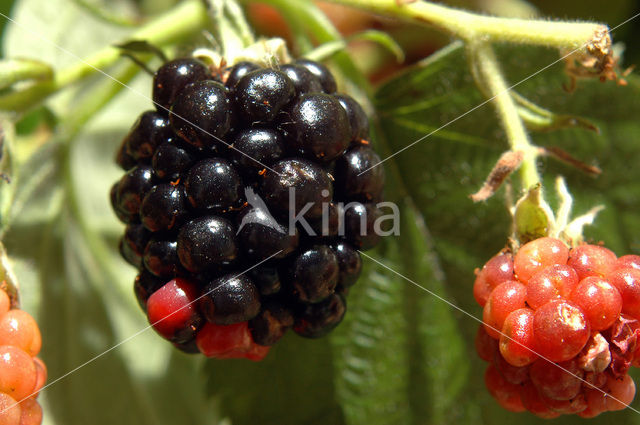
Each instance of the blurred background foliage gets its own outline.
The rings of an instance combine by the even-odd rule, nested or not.
[[[473,340],[478,323],[392,272],[365,258],[365,271],[351,296],[346,321],[327,339],[310,341],[288,334],[262,362],[204,360],[178,353],[151,331],[140,334],[52,385],[42,395],[46,424],[351,424],[473,424],[543,423],[530,414],[514,414],[501,410],[483,388],[483,364],[475,355]],[[11,208],[12,226],[3,238],[19,276],[23,308],[38,317],[44,336],[43,356],[49,367],[51,382],[147,326],[131,291],[135,272],[117,256],[117,241],[123,230],[108,206],[108,190],[120,173],[110,159],[137,114],[151,107],[149,101],[96,75],[22,114],[1,117],[18,169],[13,171],[18,192]],[[484,204],[473,205],[467,195],[477,190],[507,144],[491,106],[487,104],[386,163],[389,195],[402,209],[402,235],[388,240],[370,255],[412,280],[479,318],[481,312],[472,298],[473,270],[503,247],[511,227],[502,192]],[[306,53],[304,48],[369,29],[387,32],[404,50],[407,60],[399,64],[389,50],[368,41],[354,41],[329,63],[339,75],[341,88],[368,101],[373,123],[373,142],[385,157],[484,101],[471,78],[462,46],[431,30],[325,4],[299,0],[258,1],[243,1],[251,25],[259,35],[285,37],[296,54]],[[561,63],[518,86],[517,92],[555,113],[586,117],[600,128],[600,134],[579,127],[532,134],[535,144],[560,147],[586,163],[598,165],[604,172],[597,179],[548,158],[539,164],[550,189],[556,176],[564,174],[575,197],[575,213],[583,213],[597,203],[607,207],[586,237],[605,241],[619,254],[640,252],[640,168],[633,166],[640,161],[640,79],[631,75],[625,88],[612,82],[579,81],[577,91],[568,94],[562,87],[568,80]],[[2,0],[0,11],[83,58],[103,47],[125,39],[134,28],[175,6],[173,0]],[[640,11],[636,0],[585,1],[571,0],[462,0],[447,4],[500,15],[596,20],[615,26]],[[1,18],[3,58],[39,58],[58,70],[78,60]],[[557,52],[539,48],[502,46],[498,51],[510,82],[517,82],[557,59]],[[613,39],[625,46],[622,69],[640,61],[640,19],[616,29]],[[144,94],[150,94],[150,76],[133,72],[125,60],[108,70]],[[640,415],[627,411],[606,414],[590,423],[640,424]],[[166,48],[171,57],[207,42],[197,30],[183,44]],[[583,420],[563,417],[557,423],[577,423]]]

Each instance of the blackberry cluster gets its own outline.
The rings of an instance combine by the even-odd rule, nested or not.
[[[640,256],[628,255],[617,258],[613,252],[602,246],[585,244],[570,248],[561,240],[545,237],[530,242],[522,246],[515,255],[505,251],[494,257],[478,272],[474,287],[474,296],[483,309],[483,324],[478,331],[476,345],[479,356],[490,364],[485,375],[486,386],[494,398],[505,408],[512,411],[527,411],[544,418],[554,418],[566,413],[589,418],[607,411],[624,409],[634,398],[636,385],[628,373],[631,366],[640,366]]]
[[[193,57],[168,61],[157,70],[153,83],[153,100],[157,109],[143,112],[121,144],[116,161],[126,173],[111,189],[111,203],[117,215],[127,226],[119,248],[125,260],[139,269],[134,285],[135,295],[156,331],[181,350],[219,358],[242,357],[259,361],[290,327],[302,337],[316,338],[325,335],[341,322],[346,310],[345,297],[361,272],[359,249],[366,250],[379,243],[373,224],[381,214],[375,203],[381,201],[384,179],[382,166],[361,174],[381,160],[368,143],[368,118],[359,104],[349,96],[336,93],[336,81],[325,66],[305,59],[273,69],[245,61],[225,69],[211,68]]]

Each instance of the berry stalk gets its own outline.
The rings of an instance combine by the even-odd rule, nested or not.
[[[49,96],[70,85],[95,74],[111,66],[121,58],[121,51],[115,47],[107,46],[90,57],[74,65],[55,73],[52,80],[34,84],[23,90],[14,91],[0,97],[0,110],[23,112],[38,104]],[[173,44],[204,28],[208,22],[208,17],[205,6],[199,1],[185,1],[167,13],[152,21],[130,36],[130,40],[145,40],[154,45],[161,47]]]
[[[514,100],[510,93],[509,88],[492,48],[488,43],[480,42],[470,46],[474,62],[481,80],[479,83],[484,84],[488,95],[493,101],[507,136],[508,141],[512,151],[522,153],[523,157],[520,170],[524,189],[529,189],[541,181],[537,171],[536,161],[539,151],[536,147],[532,145]]]

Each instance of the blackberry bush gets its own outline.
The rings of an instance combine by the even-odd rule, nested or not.
[[[583,244],[570,248],[561,240],[544,236],[521,246],[515,255],[507,250],[490,259],[477,274],[474,286],[474,296],[483,309],[483,324],[478,331],[476,346],[479,357],[490,363],[485,376],[486,385],[493,397],[505,408],[516,412],[525,410],[544,418],[553,418],[565,414],[576,414],[589,419],[606,411],[623,409],[634,399],[635,385],[628,373],[631,366],[640,366],[640,310],[636,301],[640,288],[640,256],[628,255],[619,258],[611,251],[600,245]]]
[[[378,166],[370,173],[361,173],[381,161],[366,140],[369,120],[359,104],[351,96],[336,94],[336,82],[326,66],[304,59],[274,70],[246,61],[218,71],[191,57],[168,61],[154,73],[153,96],[157,111],[144,112],[122,142],[116,161],[126,173],[112,188],[111,201],[117,216],[127,226],[119,246],[123,258],[139,270],[133,290],[155,331],[187,353],[200,352],[212,357],[262,359],[289,328],[303,337],[314,338],[327,334],[341,322],[346,310],[346,294],[359,277],[361,260],[358,249],[370,249],[378,243],[372,223],[381,214],[374,203],[383,199],[384,169]],[[338,220],[345,221],[340,230]]]

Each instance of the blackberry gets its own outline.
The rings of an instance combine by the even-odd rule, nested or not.
[[[189,203],[192,207],[202,211],[207,211],[224,212],[238,206],[240,201],[242,188],[243,190],[242,180],[230,161],[220,158],[213,158],[200,161],[191,168],[185,179],[184,185]]]
[[[245,75],[249,73],[260,69],[261,67],[259,65],[249,62],[243,61],[245,62],[240,62],[235,65],[229,70],[225,81],[225,85],[230,88],[234,88],[237,84]]]
[[[140,272],[136,277],[134,281],[134,293],[139,304],[143,311],[147,312],[147,302],[150,296],[167,282],[165,281],[167,280],[159,278],[144,268],[142,268]]]
[[[312,73],[319,80],[324,92],[330,94],[335,93],[337,89],[337,85],[335,79],[327,67],[317,62],[305,59],[300,59],[295,62],[295,64],[303,67]]]
[[[180,92],[189,84],[204,80],[211,78],[210,72],[207,66],[202,62],[194,58],[179,58],[166,63],[157,70],[154,76],[153,83],[153,91],[152,98],[157,107],[160,112],[165,113],[171,106]]]
[[[267,128],[250,128],[239,131],[233,139],[233,145],[235,149],[231,151],[231,158],[238,169],[244,170],[249,177],[254,177],[266,166],[270,166],[281,158],[285,151],[284,141],[282,135],[277,131]]]
[[[345,210],[345,233],[347,241],[362,250],[367,250],[373,248],[380,241],[380,236],[374,227],[382,212],[373,204],[360,204],[358,203]]]
[[[181,264],[188,270],[192,272],[200,272],[212,268],[233,263],[237,259],[238,249],[235,237],[236,229],[230,221],[224,218],[213,216],[203,216],[187,223],[181,227],[177,237],[177,246],[178,254]]]
[[[126,138],[121,143],[121,144],[116,154],[115,160],[117,165],[122,169],[126,171],[135,166],[137,163],[136,159],[127,153],[127,149]]]
[[[266,346],[274,345],[285,333],[293,324],[294,318],[291,312],[284,303],[274,299],[271,299],[265,302],[259,314],[249,321],[249,328],[254,341],[258,344]]]
[[[227,275],[210,282],[204,289],[204,295],[199,301],[199,306],[205,317],[209,322],[221,325],[228,325],[243,322],[253,318],[260,312],[260,296],[258,290],[250,279],[244,275],[237,276],[231,275]]]
[[[318,78],[306,68],[300,65],[291,64],[287,64],[280,67],[280,71],[284,72],[289,78],[293,82],[297,95],[309,93],[323,92],[323,87]]]
[[[170,278],[179,274],[181,269],[177,252],[177,242],[174,240],[151,239],[146,246],[144,253],[144,264],[147,270],[159,277]]]
[[[361,257],[357,250],[356,250],[347,243],[343,242],[340,242],[332,247],[337,259],[339,268],[338,281],[336,290],[341,292],[351,287],[357,280],[360,275],[362,267],[362,262]]]
[[[334,294],[321,302],[316,304],[304,304],[296,314],[295,323],[293,329],[298,335],[308,338],[316,338],[324,336],[336,327],[342,320],[346,311],[346,303],[343,297],[338,294]]]
[[[306,217],[313,219],[321,217],[322,211],[322,204],[331,201],[333,194],[333,186],[327,172],[318,165],[310,161],[297,159],[287,159],[278,162],[266,174],[262,184],[262,193],[269,208],[273,212],[283,217],[287,217],[292,209],[295,215],[304,212]],[[296,203],[292,206],[289,205],[290,197],[294,198]]]
[[[276,70],[245,61],[219,71],[220,82],[205,64],[195,59],[183,58],[168,62],[158,69],[153,79],[153,97],[157,109],[142,113],[119,146],[115,161],[126,173],[111,187],[111,204],[118,218],[127,225],[118,247],[123,258],[139,270],[133,285],[138,302],[156,331],[184,353],[200,352],[209,357],[261,360],[269,350],[290,328],[303,337],[321,337],[338,325],[346,310],[345,297],[361,275],[362,261],[358,250],[372,248],[381,238],[375,234],[381,212],[375,203],[382,200],[384,172],[368,140],[368,120],[361,106],[350,96],[336,93],[336,81],[325,66],[308,60],[282,65]]]
[[[165,338],[175,343],[183,344],[193,340],[204,321],[194,304],[198,293],[196,287],[189,281],[177,278],[170,281],[155,291],[146,302],[148,320],[156,332]]]
[[[193,163],[195,158],[193,154],[186,149],[184,149],[171,140],[161,144],[154,153],[152,160],[152,166],[156,176],[160,179],[165,180],[175,180],[179,178],[184,170],[188,168]]]
[[[142,201],[140,208],[140,218],[143,225],[149,230],[153,232],[170,230],[180,224],[186,213],[185,197],[183,188],[179,186],[171,184],[159,184],[150,189]]]
[[[120,242],[119,246],[120,252],[123,258],[132,265],[136,267],[140,267],[145,248],[150,237],[150,232],[145,227],[140,224],[131,224],[126,227],[124,235]]]
[[[242,77],[236,85],[234,89],[235,99],[237,105],[244,119],[249,123],[267,122],[273,120],[280,110],[295,97],[295,87],[292,81],[282,72],[270,69],[261,69],[249,73]]]
[[[358,142],[367,139],[369,134],[369,120],[361,105],[350,96],[343,94],[335,94],[334,96],[340,103],[347,113],[351,129],[351,141]]]
[[[316,245],[304,251],[293,260],[288,273],[288,283],[294,296],[302,302],[313,303],[324,300],[334,292],[338,280],[339,270],[338,260],[331,248],[325,245]]]
[[[339,193],[342,199],[347,200],[354,200],[362,202],[366,202],[377,201],[381,198],[384,185],[384,173],[382,167],[376,166],[381,161],[379,156],[368,146],[355,146],[347,151],[336,163],[335,174],[336,178],[344,183],[340,188]]]
[[[123,141],[128,155],[137,161],[144,160],[150,160],[159,144],[167,140],[170,140],[174,135],[167,118],[161,114],[155,111],[147,111],[140,116],[128,134]]]
[[[279,223],[266,211],[259,208],[249,208],[239,215],[238,221],[240,228],[238,232],[238,238],[248,258],[257,262],[269,258],[280,259],[285,257],[295,250],[298,246],[299,238],[298,232],[296,228],[289,229]]]
[[[261,295],[271,295],[279,292],[282,286],[278,270],[275,266],[265,265],[259,265],[248,271],[248,274],[258,289]]]
[[[184,88],[172,105],[169,117],[172,128],[180,137],[190,144],[196,147],[208,147],[217,144],[224,138],[231,127],[232,121],[232,116],[228,91],[222,84],[209,80],[194,83]]]
[[[147,165],[140,164],[127,172],[120,181],[115,192],[115,200],[114,209],[120,213],[121,220],[128,224],[138,222],[139,220],[139,213],[143,197],[153,185],[153,170]]]
[[[299,100],[293,107],[289,115],[289,124],[285,127],[290,135],[287,141],[290,147],[303,156],[325,163],[331,161],[341,155],[347,148],[351,139],[351,129],[347,113],[338,100],[331,95],[320,93],[302,95]]]

